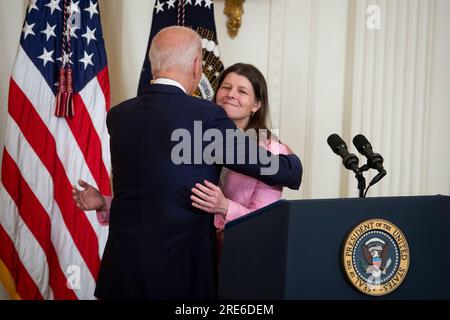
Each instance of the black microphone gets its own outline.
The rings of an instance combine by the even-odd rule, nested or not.
[[[340,156],[343,160],[344,167],[351,170],[357,174],[362,174],[358,167],[359,159],[355,154],[349,153],[347,147],[346,143],[342,140],[340,136],[336,134],[333,134],[328,137],[327,142],[330,147],[333,151],[335,153]]]
[[[353,142],[354,146],[357,148],[358,152],[365,156],[367,159],[367,164],[370,168],[375,169],[379,172],[385,174],[387,173],[383,167],[383,159],[381,155],[373,152],[371,145],[364,135],[360,134],[354,137]]]

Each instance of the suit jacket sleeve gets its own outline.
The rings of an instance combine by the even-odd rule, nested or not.
[[[216,150],[220,151],[215,153],[216,162],[232,170],[258,179],[267,184],[272,186],[277,185],[285,186],[294,189],[299,189],[301,183],[302,171],[302,165],[300,160],[295,154],[289,155],[274,155],[265,149],[259,146],[256,141],[245,134],[240,130],[236,130],[236,126],[227,116],[224,110],[219,107],[213,107],[205,129],[215,129],[219,131],[224,139],[221,141],[214,141],[210,144],[216,144]]]

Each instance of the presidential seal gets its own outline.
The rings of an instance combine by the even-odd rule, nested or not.
[[[366,294],[374,296],[379,296],[388,294],[398,288],[406,276],[408,269],[410,256],[408,244],[406,239],[402,232],[393,224],[388,221],[380,219],[371,219],[363,222],[357,226],[350,232],[345,240],[343,251],[343,262],[345,271],[348,278],[357,289]]]

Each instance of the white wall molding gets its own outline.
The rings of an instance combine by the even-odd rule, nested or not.
[[[313,160],[314,162],[312,149],[313,151],[314,137],[313,139],[314,130],[315,106],[317,90],[316,84],[317,74],[317,66],[318,48],[319,34],[320,0],[312,0],[310,10],[309,43],[308,49],[309,53],[307,79],[305,114],[306,118],[304,136],[304,149],[311,152],[305,152],[302,156],[305,168],[312,168]],[[312,170],[305,170],[304,175],[304,179],[303,194],[305,198],[311,198],[312,194],[312,180],[313,182]]]
[[[269,102],[271,113],[271,121],[274,129],[280,129],[280,111],[282,103],[282,95],[283,71],[285,32],[285,14],[286,0],[270,0],[270,7],[269,38],[267,69],[267,82],[269,90]]]

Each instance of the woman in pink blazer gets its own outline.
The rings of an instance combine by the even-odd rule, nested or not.
[[[287,146],[281,143],[269,130],[269,110],[267,85],[264,77],[257,68],[249,64],[238,63],[231,66],[224,71],[219,79],[218,88],[215,98],[216,103],[224,108],[229,118],[235,122],[236,126],[248,133],[250,129],[254,129],[254,135],[260,145],[275,154],[288,154],[292,152]],[[203,184],[197,183],[192,190],[191,200],[193,206],[206,212],[215,214],[215,226],[218,232],[218,257],[220,262],[221,251],[223,240],[223,228],[226,223],[272,203],[280,199],[282,192],[282,187],[271,187],[256,179],[224,168],[221,175],[219,187],[205,180]]]

